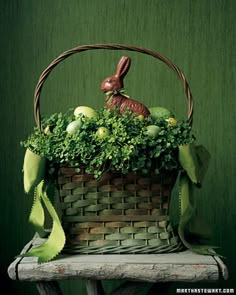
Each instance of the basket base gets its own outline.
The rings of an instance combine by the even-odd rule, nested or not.
[[[175,236],[172,240],[171,244],[165,244],[157,246],[158,245],[146,245],[128,246],[124,246],[122,245],[118,246],[116,245],[100,247],[102,246],[88,246],[70,245],[66,245],[63,250],[63,253],[74,254],[159,254],[164,253],[179,252],[184,250],[185,248],[181,241],[176,237]]]

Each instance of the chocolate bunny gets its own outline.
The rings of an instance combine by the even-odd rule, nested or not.
[[[124,95],[124,87],[123,80],[127,73],[130,67],[131,62],[130,58],[126,56],[122,56],[118,63],[115,75],[107,78],[102,82],[101,86],[101,90],[107,95],[106,100],[106,108],[112,109],[116,106],[118,107],[121,113],[128,109],[137,114],[146,117],[150,115],[149,109],[141,103]]]

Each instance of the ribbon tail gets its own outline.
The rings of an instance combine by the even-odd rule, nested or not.
[[[28,252],[20,256],[24,257],[33,256],[39,257],[38,258],[38,262],[41,263],[50,261],[58,255],[64,247],[66,238],[58,216],[49,198],[48,197],[47,192],[49,187],[45,188],[47,189],[42,189],[41,192],[41,199],[43,202],[49,213],[51,218],[52,218],[52,229],[50,234],[47,240],[41,245],[37,247],[32,249]],[[43,186],[44,185],[40,183],[40,187],[41,185]]]
[[[195,209],[194,205],[191,203],[190,199],[190,195],[193,189],[193,186],[185,172],[184,174],[183,171],[180,176],[179,200],[180,206],[180,219],[178,229],[178,233],[181,240],[185,247],[199,254],[208,255],[215,255],[220,256],[213,249],[217,248],[219,247],[208,245],[195,244],[186,240],[186,229],[189,225],[192,218],[194,217]]]
[[[34,200],[33,204],[29,218],[29,221],[33,226],[35,230],[38,234],[40,238],[45,238],[48,234],[49,233],[45,231],[44,226],[45,219],[44,210],[41,201],[41,195],[43,183],[42,181],[35,189],[34,194]]]

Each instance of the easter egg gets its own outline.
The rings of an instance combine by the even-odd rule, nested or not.
[[[90,118],[93,118],[98,116],[97,112],[93,108],[85,106],[79,106],[74,110],[74,114],[77,119],[80,115],[83,115]]]
[[[168,126],[176,126],[178,122],[175,118],[171,117],[167,119],[164,120],[168,122]]]
[[[78,132],[82,125],[82,123],[81,119],[76,119],[78,120],[73,121],[70,123],[68,125],[66,129],[67,133],[72,134],[76,134],[74,133]]]
[[[99,127],[96,133],[97,137],[101,139],[105,138],[105,137],[109,136],[110,132],[109,132],[108,128],[104,127]]]
[[[160,131],[160,127],[155,125],[150,125],[146,127],[147,131],[146,131],[149,136],[155,138],[157,137]]]
[[[163,107],[151,107],[153,108],[149,108],[150,113],[152,118],[154,119],[158,119],[162,118],[167,119],[165,118],[173,117],[173,116],[172,112],[167,109]]]

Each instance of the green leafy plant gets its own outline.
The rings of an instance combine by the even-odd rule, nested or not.
[[[139,118],[134,114],[129,111],[118,115],[116,110],[101,109],[96,117],[90,118],[83,116],[80,117],[82,123],[80,128],[75,133],[71,134],[66,131],[68,125],[76,119],[74,115],[67,113],[58,113],[46,118],[42,118],[42,128],[43,132],[36,126],[33,132],[25,141],[21,142],[22,146],[30,149],[31,151],[44,157],[50,162],[52,169],[54,165],[63,165],[76,166],[79,171],[82,166],[86,168],[86,173],[93,173],[96,178],[109,169],[124,173],[137,171],[146,174],[152,166],[157,174],[164,170],[171,170],[178,169],[179,165],[177,155],[177,149],[179,145],[190,143],[193,139],[190,128],[187,121],[180,121],[174,125],[169,124],[165,119]],[[147,128],[151,125],[155,125],[159,127],[157,136],[151,136]],[[103,136],[98,130],[105,131]]]

